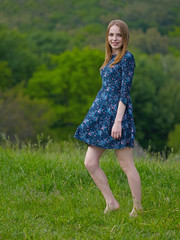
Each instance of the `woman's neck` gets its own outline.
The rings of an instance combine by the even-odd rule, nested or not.
[[[118,50],[114,50],[113,48],[112,53],[112,55],[116,55],[120,53],[122,51]]]

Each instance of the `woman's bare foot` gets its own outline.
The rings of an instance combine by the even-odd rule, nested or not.
[[[142,207],[137,208],[133,207],[133,210],[129,213],[129,217],[136,217],[139,215],[137,214],[142,214],[143,212],[143,211]]]
[[[109,204],[108,202],[104,211],[105,214],[111,212],[111,211],[115,211],[119,209],[119,207],[120,207],[118,202],[116,201],[110,203]]]

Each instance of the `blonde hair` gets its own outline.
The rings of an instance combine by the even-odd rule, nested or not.
[[[124,21],[120,20],[114,20],[110,22],[107,28],[106,38],[105,47],[105,60],[103,64],[100,69],[101,69],[106,66],[111,59],[112,55],[112,49],[110,45],[109,44],[108,38],[109,36],[109,32],[110,28],[114,25],[118,26],[121,32],[122,36],[123,46],[122,44],[121,52],[118,54],[116,56],[113,62],[113,63],[110,64],[110,68],[111,67],[120,61],[125,53],[126,52],[129,41],[129,29],[127,25]]]

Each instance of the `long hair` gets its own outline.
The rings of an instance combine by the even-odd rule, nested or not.
[[[122,36],[122,40],[123,44],[121,48],[121,52],[118,54],[116,56],[113,62],[113,63],[110,64],[110,68],[111,67],[120,61],[125,53],[126,52],[129,41],[129,29],[127,25],[124,21],[120,20],[114,20],[110,22],[107,28],[106,38],[105,47],[105,60],[103,64],[100,69],[101,69],[106,66],[111,59],[112,55],[112,49],[110,45],[108,40],[109,32],[110,28],[114,25],[118,26],[121,32]]]

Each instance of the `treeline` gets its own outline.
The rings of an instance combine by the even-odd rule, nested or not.
[[[107,21],[118,18],[120,12],[131,28],[131,39],[129,50],[134,54],[136,61],[136,67],[132,90],[132,95],[137,133],[136,138],[145,149],[150,146],[153,151],[161,151],[167,146],[178,152],[179,148],[180,110],[180,88],[179,75],[180,53],[179,44],[180,28],[178,28],[178,19],[176,5],[176,1],[172,1],[170,8],[168,4],[156,16],[160,5],[157,5],[150,22],[149,13],[154,5],[154,1],[149,2],[141,1],[122,1],[118,3],[114,1],[92,1],[87,3],[88,7],[84,5],[87,1],[43,1],[43,12],[39,1],[26,1],[19,8],[20,1],[12,1],[1,1],[0,13],[4,20],[3,25],[0,25],[0,109],[1,115],[0,132],[5,132],[13,140],[18,136],[22,141],[30,140],[34,141],[37,134],[43,132],[45,136],[49,135],[56,140],[64,139],[73,134],[77,126],[83,119],[101,86],[101,81],[99,69],[104,59],[104,43]],[[139,8],[135,7],[135,2],[139,4]],[[137,13],[145,19],[138,18]],[[71,8],[66,7],[71,3]],[[133,6],[138,11],[134,11]],[[16,30],[11,28],[16,26]]]
[[[120,0],[122,1],[108,0],[105,1],[101,0],[71,0],[67,1],[63,0],[46,0],[42,1],[32,0],[25,1],[19,0],[0,0],[0,23],[14,29],[18,29],[22,33],[26,34],[28,38],[28,43],[32,49],[38,53],[50,52],[57,55],[67,49],[70,50],[75,46],[80,47],[90,46],[104,51],[104,41],[107,24],[113,19],[122,19],[127,22],[130,28],[132,37],[131,45],[140,48],[144,52],[151,54],[157,52],[165,54],[169,52],[173,52],[180,48],[179,43],[180,28],[179,9],[179,1],[175,0],[153,0],[149,1],[143,0]]]
[[[141,29],[145,31],[150,28],[155,27],[163,35],[167,35],[168,32],[173,31],[174,26],[179,26],[179,0],[153,0],[149,1],[143,0],[123,0],[119,1],[113,0],[78,0],[80,1],[72,0],[67,1],[63,0],[29,0],[25,1],[19,0],[0,0],[0,6],[1,20],[6,25],[20,29],[25,32],[39,29],[44,30],[61,30],[67,31],[70,33],[74,30],[85,27],[91,24],[97,24],[101,30],[104,30],[107,23],[113,19],[124,19],[134,29]],[[97,31],[97,29],[92,29],[92,31]]]

